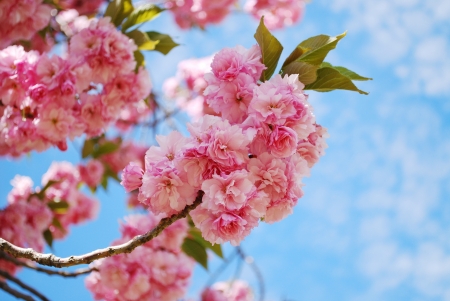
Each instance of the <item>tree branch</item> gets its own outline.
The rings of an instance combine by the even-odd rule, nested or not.
[[[24,261],[19,260],[6,254],[5,252],[1,251],[0,252],[0,259],[4,260],[9,261],[18,266],[22,266],[30,269],[50,275],[56,275],[64,277],[76,277],[80,275],[87,274],[91,273],[93,271],[97,271],[97,267],[84,268],[76,270],[73,272],[69,272],[60,270],[56,270],[39,267]]]
[[[14,245],[0,237],[0,250],[1,250],[17,258],[25,258],[43,265],[51,266],[59,268],[73,266],[81,264],[89,264],[95,260],[108,257],[119,254],[132,252],[137,247],[144,244],[156,237],[166,228],[176,221],[187,216],[189,212],[201,204],[204,192],[200,190],[193,204],[187,206],[179,213],[166,218],[163,218],[155,228],[142,235],[135,236],[133,239],[123,244],[96,250],[83,255],[73,256],[64,258],[58,257],[53,254],[45,254],[37,252],[30,248],[22,248]]]
[[[5,278],[15,283],[24,289],[28,291],[33,294],[39,298],[43,301],[48,301],[50,300],[33,288],[22,282],[22,281],[6,272],[7,271],[0,270],[0,276]]]
[[[31,296],[24,294],[12,288],[5,282],[0,281],[0,289],[1,289],[15,297],[19,299],[25,300],[28,301],[35,301]]]

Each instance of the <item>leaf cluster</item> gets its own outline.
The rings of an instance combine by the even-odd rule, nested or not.
[[[297,74],[299,81],[305,85],[304,90],[314,90],[320,92],[329,92],[337,89],[353,91],[368,95],[368,93],[357,88],[353,81],[364,81],[371,80],[371,78],[364,77],[344,67],[334,66],[324,61],[326,57],[331,50],[335,49],[339,41],[346,36],[346,33],[334,37],[326,35],[318,35],[301,42],[297,46],[286,59],[283,64],[279,73],[282,75],[288,75]],[[272,76],[278,64],[283,48],[281,44],[269,31],[264,24],[264,17],[262,17],[260,23],[254,36],[261,49],[262,55],[262,61],[267,68],[261,76],[260,80],[264,82]]]

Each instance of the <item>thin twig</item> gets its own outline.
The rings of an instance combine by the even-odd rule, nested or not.
[[[0,270],[0,276],[5,278],[15,283],[19,286],[33,294],[39,298],[44,301],[49,301],[49,299],[33,288],[23,282],[17,278],[6,272],[7,271]]]
[[[32,297],[28,295],[22,293],[12,288],[5,282],[0,281],[0,289],[1,289],[15,297],[19,299],[25,300],[28,301],[34,301],[36,300]]]
[[[205,286],[205,289],[211,286],[225,269],[227,268],[227,266],[231,264],[234,259],[235,258],[236,258],[239,253],[236,250],[235,252],[223,261],[222,265],[210,276]]]
[[[77,256],[72,256],[64,258],[58,257],[53,254],[44,254],[37,252],[30,248],[22,248],[14,245],[0,237],[0,250],[2,250],[17,258],[26,258],[41,264],[58,268],[72,266],[82,264],[89,264],[95,260],[108,257],[119,254],[132,252],[137,247],[144,244],[156,237],[166,228],[176,221],[187,216],[189,212],[197,207],[202,201],[204,193],[201,189],[198,193],[196,198],[192,205],[186,206],[180,213],[162,219],[155,228],[142,235],[138,235],[126,243],[119,245],[96,250],[89,253]]]
[[[244,252],[240,246],[236,247],[237,251],[241,257],[252,269],[256,276],[258,280],[259,288],[260,301],[263,301],[265,297],[265,288],[264,279],[260,270],[251,257],[247,257]]]
[[[45,273],[49,275],[56,275],[64,277],[76,277],[84,274],[88,274],[94,271],[95,271],[99,270],[96,267],[84,268],[76,270],[73,272],[69,272],[60,270],[56,270],[44,268],[30,264],[30,263],[22,261],[8,255],[2,251],[0,251],[0,259],[6,260],[11,262],[15,264],[16,265],[21,266],[40,272]]]

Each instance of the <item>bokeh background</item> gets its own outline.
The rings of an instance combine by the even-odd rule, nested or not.
[[[348,35],[328,57],[332,65],[342,65],[375,80],[359,84],[360,88],[371,93],[367,97],[352,92],[310,93],[310,100],[314,107],[318,123],[328,128],[329,134],[327,153],[314,168],[304,187],[305,196],[300,200],[293,214],[281,222],[271,225],[261,224],[242,244],[244,251],[253,258],[263,274],[267,301],[327,300],[450,300],[450,10],[450,0],[315,0],[308,4],[303,21],[294,27],[273,33],[285,47],[281,62],[301,40],[321,33],[336,35],[348,30]],[[255,43],[253,36],[258,22],[236,10],[219,26],[211,26],[204,30],[182,31],[176,28],[169,13],[164,14],[146,28],[171,34],[181,45],[166,56],[156,53],[146,54],[147,66],[151,73],[156,93],[160,92],[164,79],[174,75],[179,61],[187,58],[208,56],[224,47],[232,47],[238,44],[249,47]],[[109,192],[98,194],[102,210],[94,222],[73,228],[67,240],[55,243],[54,252],[60,256],[79,254],[106,246],[119,236],[118,220],[130,213],[125,204],[125,193],[119,185],[110,182]],[[6,205],[6,196],[11,187],[9,181],[17,174],[31,176],[37,186],[53,160],[79,162],[81,141],[76,140],[64,154],[56,150],[32,154],[19,160],[0,159],[0,207]],[[83,278],[65,279],[24,270],[18,276],[43,292],[53,300],[93,300],[84,286]],[[212,255],[210,272],[196,268],[189,294],[194,300],[222,261]],[[258,280],[247,265],[240,274],[258,291]],[[237,262],[231,263],[218,280],[227,279],[236,272]],[[1,291],[0,300],[15,300]],[[177,123],[182,126],[187,117],[180,114]],[[230,246],[225,246],[225,255],[234,252]]]

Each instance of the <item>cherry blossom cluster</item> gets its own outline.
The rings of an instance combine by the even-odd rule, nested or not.
[[[100,7],[105,1],[103,0],[58,0],[58,4],[62,9],[66,10],[75,9],[81,15],[86,15],[94,13],[96,13]]]
[[[237,5],[238,1],[234,0],[221,0],[217,1],[201,0],[170,0],[165,3],[167,8],[171,10],[174,15],[176,23],[183,29],[187,29],[196,26],[203,28],[209,24],[216,24],[222,21],[230,12],[233,6]],[[299,21],[303,13],[305,4],[305,0],[249,0],[245,3],[244,10],[259,20],[263,16],[265,16],[266,26],[270,29],[278,29],[292,25]]]
[[[220,116],[206,115],[198,121],[187,126],[192,137],[186,138],[177,132],[155,137],[160,146],[151,146],[145,156],[145,170],[131,163],[124,170],[121,183],[128,192],[139,188],[138,199],[156,214],[173,215],[193,202],[198,190],[204,191],[202,204],[190,213],[196,227],[200,229],[204,238],[212,243],[223,243],[229,241],[236,246],[262,220],[271,223],[281,220],[291,213],[299,198],[303,196],[302,187],[302,178],[309,175],[309,170],[325,152],[327,131],[317,124],[310,104],[297,75],[276,75],[266,82],[260,83],[259,79],[265,67],[261,62],[261,53],[258,45],[248,49],[239,46],[224,49],[216,54],[211,64],[212,72],[205,75],[207,86],[204,91],[206,103]]]
[[[264,23],[268,29],[280,29],[286,26],[291,26],[300,21],[303,15],[305,8],[305,0],[248,0],[245,5],[244,10],[250,13],[258,20],[264,15]]]
[[[135,74],[136,63],[133,53],[137,48],[133,40],[122,34],[109,22],[109,18],[91,20],[88,27],[81,30],[71,38],[66,59],[56,56],[39,55],[36,51],[27,52],[20,46],[10,46],[0,52],[0,155],[18,156],[32,150],[42,151],[54,144],[63,151],[67,148],[66,138],[72,139],[85,133],[89,137],[96,136],[102,133],[110,123],[122,118],[128,122],[142,116],[133,112],[150,112],[141,109],[141,101],[150,93],[151,85],[147,71],[141,67]]]
[[[206,114],[216,114],[208,106],[205,102],[203,94],[207,84],[204,78],[205,73],[212,71],[210,65],[212,60],[212,56],[196,59],[190,59],[182,61],[178,64],[177,72],[175,76],[168,79],[164,82],[163,87],[164,95],[167,99],[174,100],[177,106],[185,111],[193,120],[197,120],[202,116]]]
[[[99,207],[99,202],[86,195],[77,189],[82,180],[75,166],[67,162],[60,162],[51,164],[49,169],[42,177],[42,188],[33,188],[33,181],[27,176],[16,176],[11,182],[13,188],[8,195],[8,205],[0,211],[0,236],[17,246],[26,247],[42,252],[45,245],[43,234],[44,230],[49,230],[54,239],[62,239],[69,233],[69,227],[95,218]],[[18,267],[0,259],[0,269],[14,273]],[[69,208],[56,206],[65,202]]]
[[[181,245],[187,234],[188,225],[185,219],[177,221],[166,229],[156,238],[136,249],[131,254],[122,254],[100,260],[95,264],[99,271],[90,274],[85,281],[87,287],[92,293],[95,300],[120,301],[142,300],[147,301],[170,301],[177,300],[185,294],[194,266],[194,261],[181,251]],[[154,228],[158,223],[160,218],[150,214],[148,215],[131,215],[126,218],[126,223],[121,226],[121,239],[115,241],[113,245],[121,244],[129,240]]]
[[[253,293],[247,283],[241,280],[235,280],[230,282],[219,282],[209,287],[203,291],[201,297],[201,301],[253,301],[254,299]]]
[[[22,40],[30,40],[39,31],[48,25],[50,20],[52,7],[43,3],[43,0],[2,0],[0,3],[0,18],[1,22],[0,31],[0,50],[10,45],[14,42]]]

